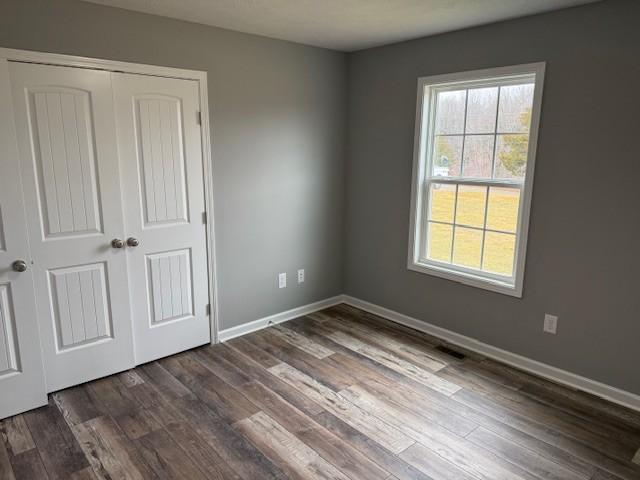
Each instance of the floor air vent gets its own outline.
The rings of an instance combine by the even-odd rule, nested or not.
[[[466,358],[465,354],[462,353],[452,349],[444,345],[437,345],[436,349],[442,352],[458,359],[462,359]]]

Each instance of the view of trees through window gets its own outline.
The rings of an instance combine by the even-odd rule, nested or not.
[[[446,263],[508,277],[513,276],[520,199],[526,169],[533,100],[534,85],[531,81],[518,83],[507,81],[502,84],[496,81],[493,85],[468,88],[435,90],[435,100],[431,107],[430,117],[435,115],[431,135],[431,160],[428,175],[428,220],[426,224],[426,255],[429,260]]]

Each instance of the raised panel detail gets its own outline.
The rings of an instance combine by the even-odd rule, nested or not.
[[[6,251],[6,244],[4,232],[4,228],[3,215],[2,207],[0,205],[0,251]]]
[[[185,249],[155,254],[147,255],[147,261],[150,303],[150,325],[192,317],[193,313],[192,277],[191,266],[191,253],[189,249]]]
[[[10,286],[5,284],[0,286],[0,376],[19,371],[19,359],[15,325]]]
[[[58,350],[63,350],[75,346],[89,343],[110,337],[112,332],[108,295],[108,287],[106,265],[102,263],[58,269],[49,271],[53,314],[58,342]]]
[[[30,110],[30,126],[39,186],[39,194],[43,234],[44,238],[66,237],[80,234],[97,233],[102,231],[98,195],[93,125],[90,95],[87,91],[55,87],[29,92]]]
[[[153,97],[145,96],[135,98],[136,121],[138,148],[138,158],[140,173],[144,225],[155,225],[183,223],[188,221],[187,194],[182,128],[182,111],[179,99],[164,97]]]

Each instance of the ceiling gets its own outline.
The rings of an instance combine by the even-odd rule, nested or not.
[[[599,0],[86,0],[95,3],[163,16],[337,50],[350,51],[489,23],[593,2]]]

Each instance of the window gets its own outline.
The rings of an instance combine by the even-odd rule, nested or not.
[[[423,78],[419,79],[409,264],[410,269],[507,294],[521,297],[529,211],[544,69],[544,63]]]

